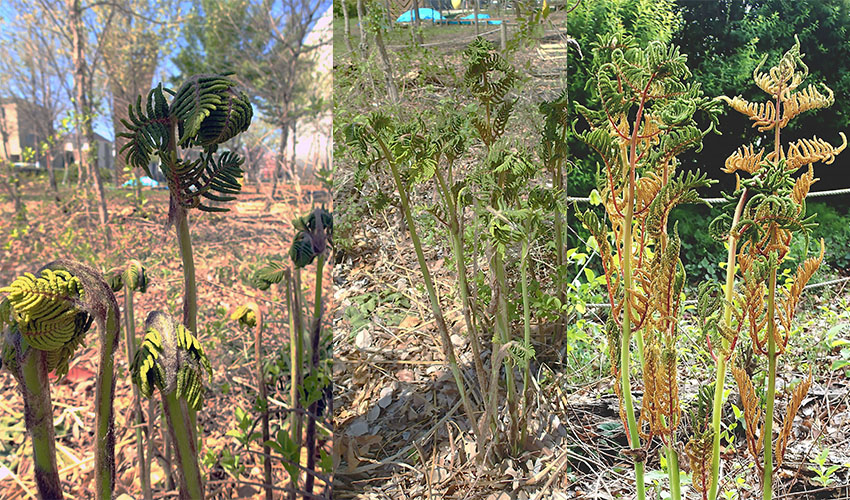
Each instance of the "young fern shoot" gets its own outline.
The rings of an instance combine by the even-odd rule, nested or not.
[[[74,261],[61,259],[47,264],[35,275],[28,272],[0,290],[6,297],[0,304],[0,321],[8,325],[2,347],[2,365],[15,376],[24,401],[25,421],[33,442],[36,481],[41,498],[63,498],[56,464],[52,409],[47,373],[53,370],[60,378],[68,372],[70,358],[82,343],[93,321],[97,323],[100,340],[100,358],[95,395],[96,437],[94,444],[95,458],[95,491],[97,500],[111,499],[115,480],[114,439],[114,355],[119,340],[120,328],[118,304],[109,286],[95,269]]]
[[[709,185],[711,181],[701,172],[676,172],[676,156],[689,149],[701,147],[703,137],[715,127],[718,104],[705,97],[699,85],[688,81],[691,74],[678,47],[652,42],[642,49],[632,38],[613,38],[599,42],[595,48],[596,60],[601,62],[596,72],[596,88],[600,109],[576,106],[591,127],[577,135],[603,158],[604,170],[598,176],[598,190],[602,195],[610,226],[591,210],[578,215],[598,244],[606,279],[611,307],[607,330],[612,371],[631,450],[626,453],[634,460],[638,500],[645,499],[644,470],[646,450],[641,444],[641,437],[648,443],[655,436],[660,437],[667,455],[672,498],[678,500],[680,496],[676,431],[680,416],[677,380],[677,338],[682,289],[685,281],[684,270],[679,257],[680,243],[676,230],[668,234],[667,223],[670,212],[677,204],[700,201],[695,189]],[[634,336],[642,369],[644,388],[640,420],[636,419],[632,400],[630,376],[631,344]],[[698,110],[708,116],[711,125],[705,130],[700,129],[694,119]]]
[[[160,391],[171,438],[175,445],[180,466],[180,499],[204,499],[204,487],[198,460],[197,443],[191,432],[193,423],[190,414],[184,410],[184,404],[195,411],[201,408],[203,397],[203,371],[212,376],[210,363],[196,337],[186,327],[163,312],[153,310],[145,321],[146,333],[132,364],[133,381],[144,397],[150,398],[155,388]]]
[[[148,283],[146,272],[140,261],[134,259],[127,262],[124,268],[115,269],[107,273],[109,284],[113,292],[124,291],[124,328],[128,367],[132,364],[136,350],[134,305],[133,298],[134,292],[144,293],[147,291]],[[139,475],[145,500],[152,500],[152,494],[149,474],[151,457],[150,449],[147,454],[145,450],[142,429],[142,412],[140,396],[138,387],[133,385],[133,396],[135,428],[137,447]],[[149,435],[152,435],[152,429],[153,415],[149,415]]]
[[[766,55],[754,70],[753,78],[757,86],[767,93],[770,100],[764,103],[751,103],[740,97],[719,97],[732,108],[750,118],[760,132],[773,131],[773,150],[765,154],[764,147],[757,151],[754,145],[742,146],[727,159],[724,171],[730,173],[744,172],[751,177],[738,180],[738,186],[730,201],[740,198],[734,217],[727,214],[713,221],[710,232],[718,239],[735,238],[740,242],[737,252],[740,273],[743,279],[742,287],[733,300],[727,299],[734,311],[737,327],[733,329],[729,323],[708,333],[721,338],[719,359],[730,358],[739,331],[747,329],[754,352],[767,357],[768,371],[764,425],[760,424],[761,406],[750,379],[744,371],[732,368],[744,404],[748,449],[762,474],[763,498],[772,499],[774,460],[780,466],[789,439],[793,418],[811,382],[811,377],[797,386],[789,403],[781,430],[774,446],[773,429],[777,359],[787,346],[797,305],[805,285],[820,265],[825,249],[821,240],[819,255],[807,259],[799,265],[790,287],[777,287],[777,270],[787,256],[795,232],[806,237],[815,225],[815,215],[807,216],[805,200],[811,186],[816,180],[812,164],[819,162],[830,164],[847,145],[846,136],[840,132],[842,144],[836,147],[818,138],[797,140],[783,147],[780,141],[781,130],[801,112],[831,106],[835,100],[832,90],[824,86],[823,92],[813,85],[797,90],[808,75],[796,36],[795,43],[769,71],[761,72]],[[718,439],[715,434],[712,467],[711,495],[715,495],[718,479]],[[720,402],[715,398],[714,421],[719,423]],[[723,381],[719,372],[716,390],[722,391]],[[792,175],[803,167],[809,168],[795,179]],[[720,433],[716,424],[712,432]]]

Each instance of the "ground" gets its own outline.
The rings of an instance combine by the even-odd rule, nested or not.
[[[335,442],[338,465],[334,488],[339,498],[378,499],[433,498],[459,499],[632,498],[635,476],[628,458],[620,454],[626,443],[607,366],[607,353],[600,325],[604,323],[604,310],[589,309],[582,317],[587,327],[568,338],[552,338],[547,322],[536,324],[533,393],[526,449],[484,467],[468,459],[476,450],[457,390],[440,349],[440,341],[409,235],[396,202],[378,202],[378,191],[395,192],[390,181],[372,173],[362,189],[354,189],[353,161],[339,154],[334,197],[341,214],[357,214],[334,270]],[[776,428],[780,425],[791,389],[811,372],[815,380],[793,423],[792,442],[776,475],[778,498],[850,498],[850,374],[845,367],[850,361],[850,287],[841,273],[826,270],[813,281],[837,280],[829,286],[808,290],[788,352],[780,358]],[[400,114],[415,117],[416,109],[454,97],[462,69],[460,53],[474,34],[474,27],[424,25],[425,51],[404,49],[410,38],[409,30],[396,28],[387,36],[401,93]],[[465,332],[451,253],[440,230],[423,214],[421,230],[428,266],[434,277],[466,379],[475,388],[471,352]],[[342,38],[342,20],[335,20],[335,72],[336,126],[360,113],[367,114],[385,97],[371,94],[381,77],[374,58],[371,72],[357,73],[358,62]],[[724,470],[721,488],[726,498],[759,498],[760,490],[743,436],[736,385],[730,375],[726,382],[731,404],[723,418],[735,440],[724,449]],[[516,60],[526,73],[517,108],[558,92],[561,66],[540,51],[543,42],[563,39],[564,34],[547,25],[541,39],[517,52]],[[686,312],[679,383],[684,401],[692,399],[699,385],[712,381],[713,365]],[[646,476],[651,494],[668,495],[657,439],[650,448]],[[431,194],[421,189],[411,201],[422,214]],[[353,47],[358,47],[356,17],[352,19]],[[534,132],[517,126],[512,137]],[[642,390],[637,376],[634,389],[638,401]],[[486,36],[498,44],[498,32]],[[513,334],[520,336],[521,324],[516,323]],[[690,432],[686,421],[681,433]]]
[[[273,201],[267,196],[271,186],[248,186],[225,214],[189,212],[199,296],[198,336],[212,364],[213,372],[199,416],[203,439],[200,450],[209,498],[262,498],[261,445],[254,439],[246,449],[237,437],[249,431],[239,427],[238,411],[245,410],[249,428],[258,414],[253,408],[257,395],[253,332],[242,331],[228,316],[236,307],[253,300],[261,304],[265,313],[263,347],[266,366],[277,366],[267,384],[273,428],[289,428],[284,418],[289,404],[288,345],[289,333],[284,292],[277,285],[263,293],[250,285],[250,276],[271,257],[285,261],[294,232],[291,219],[308,213],[312,206],[331,203],[321,185],[282,185]],[[114,245],[106,250],[96,211],[86,209],[76,188],[61,188],[58,201],[46,188],[46,180],[25,179],[26,222],[15,219],[11,203],[3,203],[0,231],[3,256],[0,281],[4,285],[26,270],[31,272],[54,258],[75,258],[105,271],[135,258],[145,264],[150,282],[147,293],[134,294],[136,334],[140,338],[145,315],[157,308],[179,317],[182,305],[182,265],[177,248],[174,228],[165,228],[168,204],[167,191],[144,189],[145,203],[140,207],[131,190],[107,187],[110,222]],[[67,498],[92,498],[93,458],[94,386],[98,362],[97,334],[93,329],[72,361],[69,375],[52,386],[60,475]],[[0,376],[0,498],[13,499],[34,498],[36,493],[30,444],[23,422],[23,404],[13,377],[4,370]],[[123,337],[116,353],[116,383],[115,416],[117,470],[115,496],[125,493],[142,499],[137,467],[132,389]],[[176,497],[176,490],[167,487],[162,465],[155,460],[152,470],[155,498]],[[284,498],[283,489],[289,482],[280,460],[272,461],[277,497]],[[308,304],[312,304],[315,287],[314,266],[309,266],[302,277]],[[326,311],[330,303],[330,271],[326,268],[324,282]],[[327,436],[321,442],[329,454],[333,443]],[[153,435],[155,449],[161,449],[160,433]],[[329,429],[329,422],[320,422],[320,428]],[[123,293],[118,293],[119,304],[123,304]],[[321,481],[316,491],[324,489]]]

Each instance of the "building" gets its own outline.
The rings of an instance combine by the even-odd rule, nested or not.
[[[45,142],[54,133],[52,121],[46,108],[34,104],[19,98],[0,98],[0,159],[15,162],[29,161],[34,163],[38,158],[25,158],[27,149],[38,151],[38,145]]]
[[[99,169],[113,171],[115,164],[115,154],[112,141],[95,132],[95,138],[97,149],[97,164]],[[63,150],[64,151],[63,160],[65,165],[69,165],[78,162],[77,151],[74,134],[68,134],[62,138]],[[89,148],[89,143],[81,138],[81,149],[84,154],[88,154]]]

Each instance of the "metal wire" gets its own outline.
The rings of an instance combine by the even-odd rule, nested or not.
[[[829,190],[813,192],[808,193],[807,198],[809,198],[842,195],[846,195],[850,194],[850,188],[843,188],[845,189]],[[590,201],[590,197],[578,197],[566,196],[566,202],[589,203]],[[728,201],[724,198],[707,198],[699,200],[701,203],[716,204],[721,204]],[[697,204],[695,202],[691,204]]]

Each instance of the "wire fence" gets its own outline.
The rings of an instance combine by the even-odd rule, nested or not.
[[[842,188],[844,189],[828,190],[807,193],[807,198],[812,198],[829,196],[850,195],[850,188]],[[690,204],[702,203],[715,204],[719,204],[726,203],[728,200],[724,198],[705,198],[700,200],[700,202],[694,202]],[[580,197],[566,196],[566,202],[587,203],[591,202],[589,197]]]

